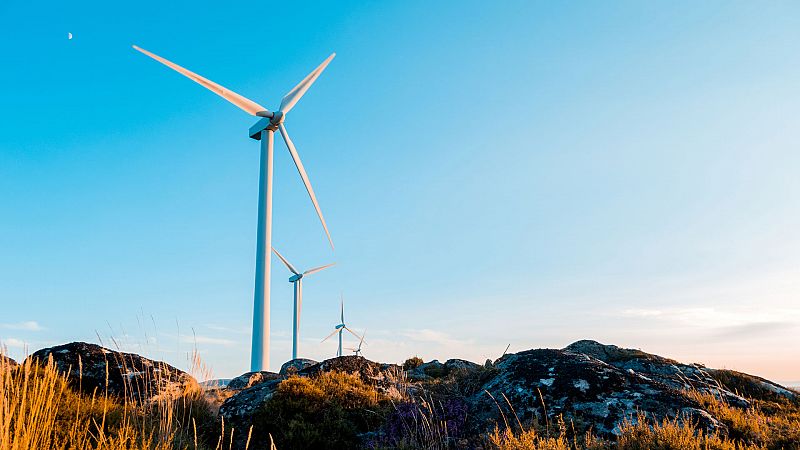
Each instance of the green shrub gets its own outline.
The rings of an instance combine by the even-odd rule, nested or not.
[[[313,378],[293,376],[281,382],[273,396],[256,416],[254,420],[254,434],[258,433],[263,438],[268,432],[272,435],[278,448],[297,449],[357,448],[359,443],[358,434],[376,429],[382,420],[385,400],[374,388],[363,382],[359,376],[337,372],[324,372]]]
[[[411,370],[416,368],[423,364],[424,362],[421,358],[417,356],[413,356],[413,357],[407,359],[403,364],[403,369],[407,371],[407,370]]]

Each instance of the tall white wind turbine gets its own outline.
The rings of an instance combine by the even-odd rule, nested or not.
[[[293,275],[289,278],[289,282],[293,284],[294,288],[293,330],[292,339],[292,359],[298,359],[298,345],[299,339],[300,317],[302,309],[302,284],[303,278],[310,275],[336,265],[333,263],[307,270],[301,273],[285,258],[273,247],[272,250],[275,254],[283,263]]]
[[[353,331],[347,326],[345,322],[343,300],[343,296],[341,299],[341,306],[340,323],[336,325],[333,331],[325,338],[321,341],[323,342],[338,333],[338,342],[337,357],[343,356],[342,343],[343,332],[347,331],[360,340],[363,338]]]
[[[249,114],[261,119],[249,129],[249,136],[253,139],[261,141],[259,180],[258,217],[253,325],[251,357],[251,371],[268,370],[269,361],[270,289],[270,275],[271,261],[269,254],[272,238],[272,195],[274,134],[276,130],[280,132],[309,195],[332,249],[333,242],[309,179],[294,144],[289,136],[284,123],[287,114],[297,103],[321,74],[336,54],[330,56],[284,96],[277,111],[273,112],[255,102],[244,97],[161,57],[134,45],[134,49],[152,58],[203,86]]]

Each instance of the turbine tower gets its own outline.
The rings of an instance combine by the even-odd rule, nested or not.
[[[261,118],[249,130],[250,138],[261,141],[259,178],[258,218],[252,340],[251,357],[251,371],[259,371],[268,370],[269,360],[270,290],[270,277],[271,259],[269,255],[272,238],[272,214],[273,158],[274,134],[276,130],[280,132],[314,206],[332,249],[333,242],[310,182],[298,153],[284,125],[286,116],[316,80],[334,57],[335,53],[331,55],[284,96],[277,111],[273,112],[255,102],[244,97],[161,57],[134,45],[134,49],[152,58],[203,86],[249,114]]]
[[[275,254],[284,264],[293,275],[289,278],[289,282],[293,283],[294,289],[293,329],[292,342],[292,360],[297,359],[301,309],[302,311],[302,284],[303,278],[310,275],[321,271],[336,264],[333,263],[307,270],[301,273],[285,258],[273,247],[272,250]]]
[[[342,335],[345,330],[352,334],[359,340],[362,338],[348,327],[346,325],[344,315],[343,296],[341,302],[341,313],[340,318],[341,322],[335,326],[334,331],[321,341],[323,342],[338,333],[338,342],[337,357],[343,356],[342,345]]]

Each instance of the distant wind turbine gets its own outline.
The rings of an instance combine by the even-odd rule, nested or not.
[[[343,356],[342,345],[342,336],[344,331],[346,330],[358,339],[361,339],[361,337],[349,328],[346,325],[344,315],[343,296],[341,302],[341,313],[340,318],[341,322],[335,326],[334,331],[321,341],[323,342],[338,333],[338,342],[337,357]]]
[[[352,352],[357,356],[361,356],[362,352],[362,345],[363,345],[366,332],[366,330],[363,331],[359,343],[356,349],[351,347],[345,349]]]
[[[302,284],[303,278],[310,275],[318,272],[335,265],[335,263],[333,263],[307,270],[301,273],[285,258],[273,247],[272,250],[275,254],[284,264],[293,275],[289,278],[289,282],[294,284],[294,305],[293,324],[292,347],[292,360],[297,359],[298,355],[299,329],[300,327],[300,318],[302,307]]]
[[[270,301],[270,277],[271,259],[269,255],[272,239],[272,204],[274,131],[279,131],[288,149],[312,202],[332,249],[333,242],[307,174],[284,124],[286,116],[321,74],[334,57],[335,53],[331,55],[284,96],[277,111],[273,112],[253,101],[161,57],[134,45],[134,49],[152,58],[203,86],[249,114],[261,118],[258,122],[249,129],[249,136],[253,139],[261,141],[259,178],[258,219],[252,341],[251,356],[251,371],[259,371],[268,370],[269,361]]]

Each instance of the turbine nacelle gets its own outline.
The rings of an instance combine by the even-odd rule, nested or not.
[[[293,283],[303,278],[303,274],[297,274],[290,277],[289,280],[290,283]]]

